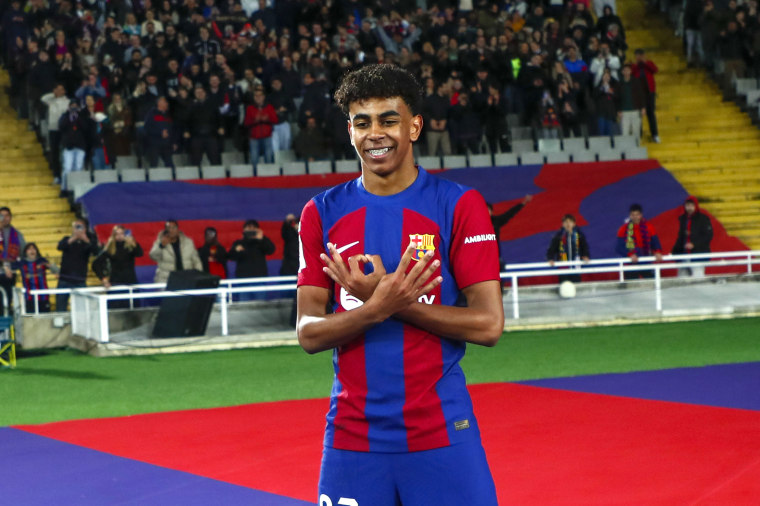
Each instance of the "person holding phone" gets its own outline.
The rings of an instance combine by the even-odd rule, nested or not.
[[[104,287],[108,289],[115,285],[129,285],[138,283],[135,268],[135,258],[142,257],[144,253],[140,245],[129,230],[120,225],[115,225],[103,250],[93,263],[91,268],[102,282]],[[129,307],[129,300],[117,300],[109,302],[109,307]]]
[[[229,252],[229,259],[236,261],[235,278],[252,278],[269,276],[266,261],[266,256],[273,254],[275,250],[275,245],[263,232],[257,220],[249,220],[244,223],[243,230],[243,238],[233,242]],[[240,300],[265,299],[265,292],[240,294]]]
[[[72,224],[72,233],[62,238],[58,245],[57,249],[62,252],[60,272],[57,288],[78,288],[85,287],[90,256],[98,255],[99,249],[97,238],[89,229],[89,222],[84,218],[77,218]],[[56,296],[56,311],[67,311],[70,293],[63,293]]]
[[[203,270],[202,263],[192,240],[180,231],[177,220],[170,219],[165,223],[165,227],[158,235],[149,254],[150,258],[157,263],[157,269],[154,278],[155,283],[164,283],[168,280],[170,272],[185,270]]]

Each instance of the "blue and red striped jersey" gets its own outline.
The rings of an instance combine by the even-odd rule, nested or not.
[[[435,274],[443,277],[442,284],[419,300],[425,304],[456,305],[462,289],[479,282],[499,279],[498,247],[484,199],[476,191],[431,175],[420,168],[415,182],[402,192],[389,196],[378,196],[365,191],[360,177],[315,196],[304,208],[300,225],[301,257],[298,284],[322,287],[332,291],[334,312],[348,311],[359,306],[362,302],[350,296],[324,273],[319,255],[327,252],[327,242],[335,244],[344,258],[358,254],[379,254],[388,273],[395,271],[405,250],[411,242],[417,247],[415,255],[420,256],[431,249],[442,264]],[[440,337],[391,317],[333,352],[334,380],[325,436],[325,447],[358,451],[391,452],[422,451],[479,438],[479,432],[459,362],[465,353],[465,343]]]

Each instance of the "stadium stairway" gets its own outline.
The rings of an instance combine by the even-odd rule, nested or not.
[[[9,84],[9,77],[6,71],[1,71],[0,77],[0,106],[0,177],[2,181],[2,196],[0,200],[0,206],[8,206],[13,212],[13,225],[23,233],[27,242],[36,243],[42,255],[60,266],[60,254],[57,250],[57,244],[60,239],[71,231],[71,223],[75,217],[66,198],[59,198],[60,187],[53,184],[53,178],[41,146],[34,132],[28,129],[28,121],[18,119],[16,112],[10,105],[8,95],[4,90]],[[51,286],[56,286],[56,276],[51,275],[47,278]],[[90,281],[97,282],[94,276]]]
[[[688,69],[683,53],[681,39],[675,36],[673,28],[668,25],[664,14],[647,12],[645,0],[618,0],[619,14],[624,24],[631,60],[635,48],[644,48],[648,56],[660,69],[657,75],[657,115],[661,144],[648,143],[649,156],[660,161],[690,193],[698,197],[706,209],[719,219],[730,233],[739,238],[752,249],[760,249],[760,224],[756,218],[760,213],[760,132],[734,102],[724,102],[721,90],[703,69]],[[645,126],[646,140],[650,129]]]

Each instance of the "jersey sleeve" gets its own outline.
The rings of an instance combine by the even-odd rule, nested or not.
[[[499,255],[498,244],[485,202],[482,196],[476,190],[469,190],[461,196],[455,207],[451,239],[450,262],[458,288],[462,289],[479,282],[493,280],[499,280]]]
[[[323,241],[323,229],[320,215],[313,200],[310,200],[303,209],[299,227],[299,265],[297,286],[305,285],[322,287],[328,289],[332,287],[332,282],[328,275],[322,271],[323,263],[319,257],[320,254],[325,252]]]

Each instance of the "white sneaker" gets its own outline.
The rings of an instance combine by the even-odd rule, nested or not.
[[[662,142],[661,141],[659,137],[660,136],[654,136],[653,139],[654,142],[658,144]]]
[[[55,177],[52,184],[57,185],[61,183],[61,181],[59,177]]]

